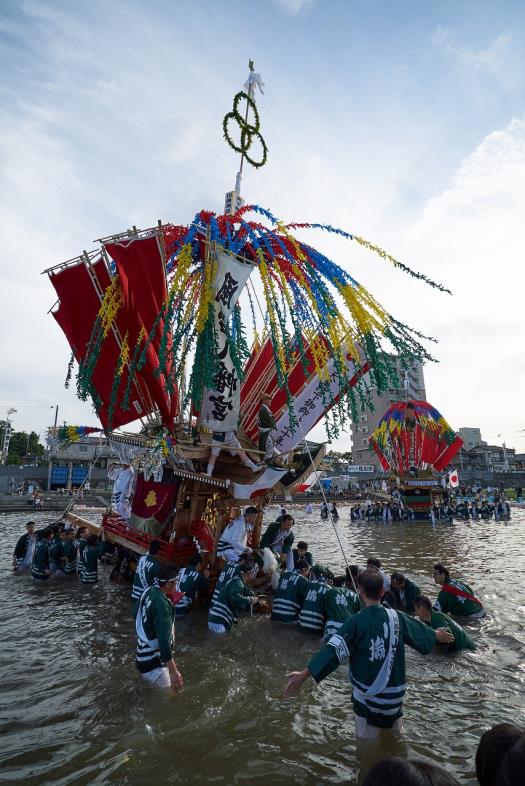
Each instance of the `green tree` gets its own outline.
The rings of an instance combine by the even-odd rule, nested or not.
[[[43,456],[45,452],[44,446],[40,444],[38,434],[33,431],[29,433],[25,432],[13,432],[10,439],[8,456],[6,464],[21,464],[24,456],[30,455],[33,457],[39,458]]]

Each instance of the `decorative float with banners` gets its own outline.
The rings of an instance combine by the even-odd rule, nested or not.
[[[369,441],[378,456],[382,469],[386,472],[391,472],[402,496],[403,503],[413,509],[416,518],[428,519],[430,510],[435,502],[440,500],[443,494],[442,480],[438,473],[445,469],[463,445],[463,440],[432,405],[425,401],[408,400],[394,402],[382,418]]]
[[[258,204],[244,205],[240,192],[244,162],[259,168],[266,162],[267,153],[254,96],[263,85],[250,62],[250,76],[223,122],[225,140],[242,156],[234,190],[227,194],[224,214],[202,209],[187,226],[160,222],[152,228],[129,230],[97,240],[97,247],[46,271],[59,298],[52,312],[72,348],[66,386],[70,384],[76,362],[76,392],[81,401],[91,399],[108,439],[122,460],[111,476],[115,480],[113,509],[102,521],[110,541],[142,554],[154,536],[163,540],[162,556],[183,564],[195,548],[207,551],[212,561],[220,533],[241,504],[256,499],[261,510],[263,497],[273,491],[289,492],[305,483],[324,453],[324,445],[311,446],[304,437],[324,417],[329,440],[337,436],[346,422],[369,406],[371,384],[381,394],[396,380],[386,352],[393,349],[406,362],[432,359],[421,341],[427,338],[388,313],[353,276],[303,239],[307,230],[335,235],[358,244],[407,273],[442,291],[450,291],[407,267],[364,238],[323,223],[286,223]],[[140,419],[140,434],[122,432],[123,428]],[[249,544],[258,544],[262,512]],[[236,125],[240,141],[233,140]]]

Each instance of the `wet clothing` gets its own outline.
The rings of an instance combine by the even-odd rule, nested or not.
[[[147,553],[138,560],[133,582],[131,597],[133,601],[138,601],[145,590],[154,585],[155,579],[158,575],[161,567],[159,562],[151,555]]]
[[[92,584],[98,582],[98,560],[105,552],[107,547],[105,542],[103,541],[96,546],[90,546],[86,544],[86,546],[83,550],[79,562],[79,576],[82,583],[87,583]]]
[[[84,550],[87,546],[87,539],[83,538],[74,541],[75,545],[77,549],[77,570],[80,575],[80,563],[82,555]]]
[[[449,644],[444,644],[438,643],[439,649],[445,649],[449,651],[474,650],[476,646],[473,640],[468,635],[463,628],[446,615],[440,612],[432,611],[431,618],[430,626],[435,630],[438,628],[446,628],[454,635],[454,642]]]
[[[325,625],[325,596],[330,587],[323,581],[314,580],[308,581],[305,596],[299,616],[299,627],[304,630],[311,632],[317,632],[322,633]]]
[[[32,577],[37,580],[41,581],[48,580],[49,576],[46,572],[49,568],[49,545],[47,541],[43,540],[37,543],[34,554],[31,569]]]
[[[436,641],[434,631],[422,623],[402,613],[376,605],[365,608],[345,621],[337,634],[333,635],[325,647],[314,656],[308,664],[308,668],[316,682],[320,682],[349,657],[349,676],[353,688],[352,701],[354,712],[367,720],[370,725],[390,729],[402,715],[402,704],[405,692],[405,660],[404,645],[408,644],[423,654],[430,653]]]
[[[77,547],[75,541],[65,541],[63,545],[63,549],[65,558],[65,562],[63,566],[64,573],[67,575],[71,575],[76,573],[77,567]]]
[[[54,573],[58,570],[63,571],[63,563],[62,559],[64,556],[64,542],[60,538],[57,542],[53,540],[52,544],[49,549],[50,561],[50,568]]]
[[[434,604],[434,610],[444,613],[448,613],[458,616],[465,616],[478,615],[484,611],[481,602],[473,596],[472,590],[469,586],[462,582],[457,580],[449,579],[442,587]]]
[[[143,674],[158,669],[173,658],[174,642],[174,628],[175,608],[171,602],[158,587],[154,586],[146,590],[140,598],[136,620],[137,645],[136,658],[136,665],[139,672]]]
[[[240,564],[233,562],[228,562],[222,569],[217,579],[216,584],[212,598],[212,605],[217,599],[221,590],[231,578],[235,577],[240,575]]]
[[[209,582],[207,578],[200,572],[191,567],[182,568],[178,576],[176,588],[178,592],[184,592],[184,595],[176,605],[175,609],[177,615],[181,615],[190,611],[193,602],[197,593],[204,597],[207,593]]]
[[[301,559],[305,559],[311,567],[313,564],[313,558],[312,554],[308,551],[307,551],[302,558],[295,547],[292,552],[294,563],[294,570],[297,566],[297,562]]]
[[[266,546],[277,553],[290,554],[294,540],[294,533],[290,530],[281,530],[281,523],[277,521],[270,524],[261,539],[259,547],[262,551]]]
[[[14,559],[17,561],[18,567],[30,567],[32,563],[35,550],[37,543],[37,534],[35,533],[30,536],[27,532],[19,538],[15,547],[13,555]]]
[[[329,639],[333,634],[337,632],[344,622],[351,616],[359,611],[361,607],[361,603],[356,593],[352,590],[346,587],[333,587],[328,589],[324,601],[326,618],[325,631],[324,630],[325,639]]]
[[[250,597],[252,593],[240,576],[236,576],[228,581],[220,591],[216,600],[212,602],[208,618],[209,623],[224,626],[225,630],[230,630],[237,621],[237,613],[243,610],[248,610],[251,606]]]
[[[418,585],[410,579],[406,578],[405,581],[405,586],[402,590],[394,588],[391,584],[390,590],[395,598],[395,608],[408,613],[413,613],[415,610],[415,601],[418,596],[421,595],[421,591]]]
[[[296,571],[286,571],[280,576],[278,585],[274,595],[272,607],[271,619],[277,621],[290,623],[298,620],[300,610],[305,598],[308,584],[307,578]]]

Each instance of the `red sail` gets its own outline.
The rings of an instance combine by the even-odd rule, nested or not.
[[[49,275],[60,301],[60,305],[53,315],[66,336],[77,362],[84,360],[86,356],[86,350],[101,303],[100,298],[92,278],[85,264],[81,263]],[[130,398],[130,408],[126,411],[117,405],[114,411],[111,425],[108,421],[108,409],[115,371],[120,354],[119,342],[111,329],[101,347],[100,354],[93,372],[92,383],[102,402],[97,414],[105,428],[123,426],[154,410],[154,405],[145,390],[141,389],[140,380],[132,384]],[[110,278],[104,262],[100,259],[89,266],[102,292],[110,285]],[[121,385],[124,390],[128,377],[128,370],[124,367]]]
[[[167,298],[166,280],[164,264],[156,234],[148,237],[105,244],[106,251],[115,263],[120,280],[123,302],[117,317],[117,323],[122,334],[128,333],[130,347],[134,348],[142,328],[148,337]],[[159,363],[159,354],[164,324],[164,320],[159,320],[153,339],[147,349],[146,361],[140,372],[149,393],[161,414],[163,424],[170,427],[178,408],[178,397],[175,387],[172,394],[167,391],[165,375],[158,373]],[[168,358],[171,350],[171,330],[167,335],[165,351]],[[167,374],[171,367],[167,362]]]

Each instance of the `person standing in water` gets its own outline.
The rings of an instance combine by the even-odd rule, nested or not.
[[[394,610],[383,607],[380,602],[384,591],[382,575],[375,571],[366,570],[359,576],[359,592],[365,608],[347,619],[336,634],[331,637],[325,647],[314,656],[303,670],[289,673],[284,692],[285,698],[294,695],[311,676],[318,684],[349,658],[352,689],[352,702],[355,715],[357,737],[361,740],[377,740],[381,728],[396,732],[401,730],[402,705],[406,687],[405,664],[405,645],[409,645],[422,654],[430,653],[436,642],[451,643],[454,638],[450,631],[441,628],[435,631],[421,622]]]
[[[14,570],[26,568],[30,568],[32,563],[37,541],[37,536],[35,530],[35,521],[28,521],[26,524],[26,532],[19,539],[16,544],[13,554],[13,560],[12,562]]]
[[[174,627],[175,607],[167,596],[175,589],[177,569],[174,565],[162,565],[153,585],[143,592],[139,601],[136,617],[136,631],[137,635],[136,666],[143,679],[152,687],[180,691],[184,685],[183,678],[177,667],[174,657],[175,631]]]

